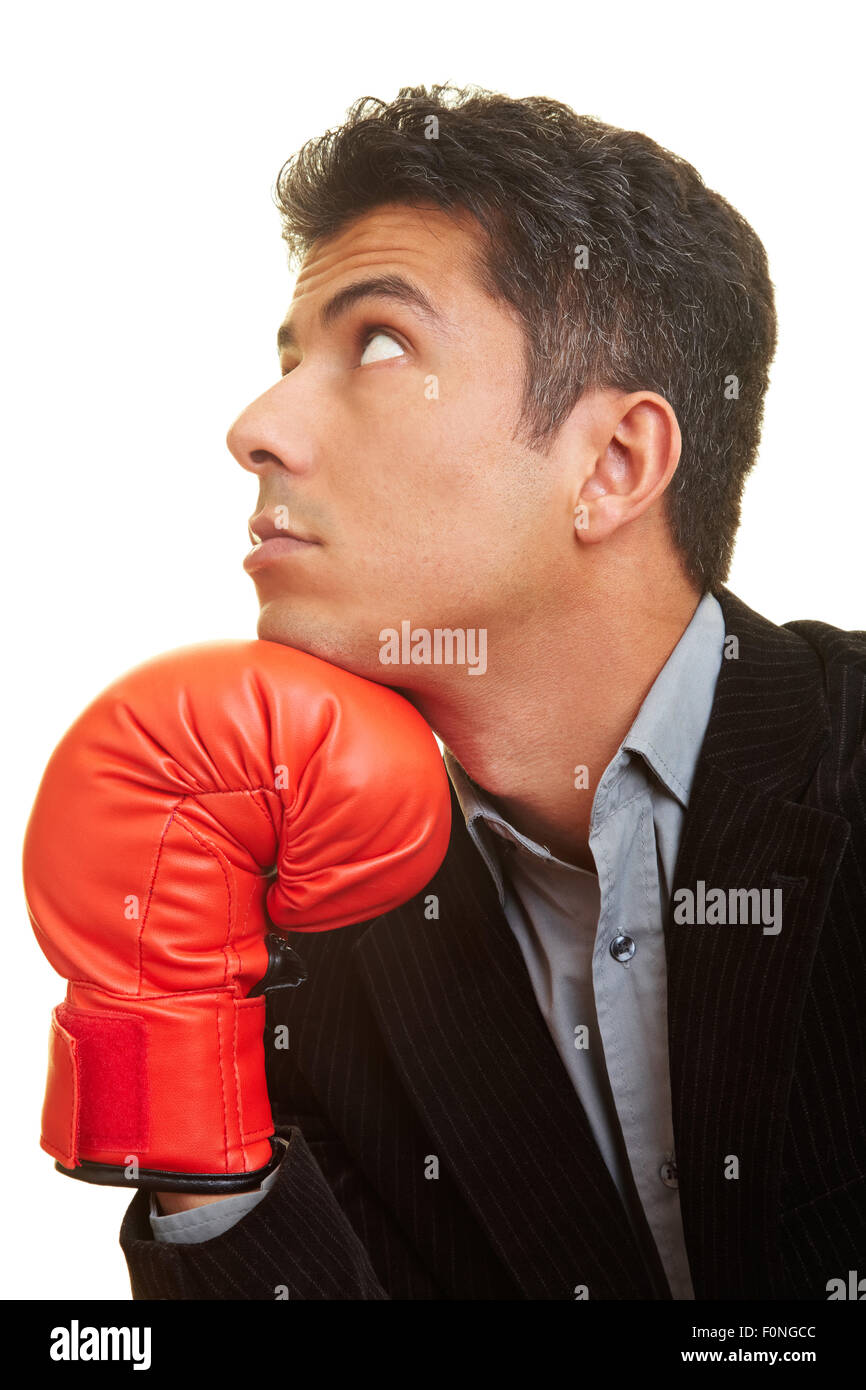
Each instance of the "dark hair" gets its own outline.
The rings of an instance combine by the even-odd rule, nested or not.
[[[524,326],[526,346],[525,386],[519,428],[530,447],[544,448],[585,390],[592,387],[655,391],[671,403],[684,439],[680,463],[663,498],[673,541],[699,591],[717,590],[726,579],[739,520],[742,491],[759,443],[765,391],[776,341],[774,298],[764,247],[745,219],[720,195],[708,189],[693,166],[639,132],[621,130],[541,96],[514,99],[480,88],[404,87],[390,104],[365,96],[350,107],[345,124],[307,142],[280,170],[274,193],[291,259],[299,259],[316,243],[382,203],[428,204],[469,210],[487,233],[478,273],[486,291],[516,308]],[[587,247],[586,268],[578,268],[578,247]]]

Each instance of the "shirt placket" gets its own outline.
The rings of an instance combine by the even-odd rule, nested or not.
[[[601,903],[593,959],[593,988],[610,1084],[637,1193],[675,1299],[694,1298],[690,1278],[678,1275],[671,1230],[682,1232],[672,1131],[667,1033],[667,981],[663,930],[658,923],[659,880],[650,795],[625,773],[616,783],[617,804],[591,833],[590,842],[598,866]],[[666,1021],[663,1030],[652,1027],[652,1020],[660,1015]]]

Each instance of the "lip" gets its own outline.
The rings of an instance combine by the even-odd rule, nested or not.
[[[243,566],[248,573],[293,556],[321,544],[314,538],[306,535],[294,528],[278,527],[273,519],[274,507],[263,509],[249,519],[248,528],[253,547],[244,559]]]
[[[251,542],[263,542],[272,538],[291,538],[310,543],[317,543],[316,538],[305,534],[295,526],[277,526],[271,515],[277,508],[273,506],[261,510],[248,520],[248,526]],[[282,505],[284,510],[288,511],[288,507],[285,503],[276,505]]]
[[[249,573],[294,556],[302,552],[314,549],[319,543],[301,539],[284,533],[280,535],[271,536],[256,544],[243,560],[243,567]]]

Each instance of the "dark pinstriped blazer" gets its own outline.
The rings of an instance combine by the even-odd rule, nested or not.
[[[289,935],[310,972],[302,986],[269,996],[269,1025],[288,1024],[289,1050],[269,1050],[268,1075],[276,1128],[290,1143],[272,1191],[229,1232],[198,1245],[157,1244],[150,1236],[147,1193],[135,1194],[119,1236],[137,1299],[573,1299],[579,1285],[595,1300],[652,1299],[652,1285],[618,1196],[533,994],[523,958],[454,798],[452,837],[444,864],[422,893],[386,916],[328,933]],[[764,936],[759,925],[676,925],[671,907],[665,924],[673,1117],[684,1231],[697,1299],[827,1299],[827,1280],[866,1274],[866,1016],[866,635],[810,620],[775,626],[723,587],[717,594],[739,657],[723,661],[683,830],[674,887],[783,888],[782,932]],[[439,896],[439,920],[424,917],[428,893]],[[725,1177],[730,1154],[739,1160],[739,1178]]]

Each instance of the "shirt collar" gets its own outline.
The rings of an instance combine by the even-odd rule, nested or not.
[[[703,595],[685,631],[653,684],[610,766],[622,759],[623,750],[635,751],[642,757],[673,796],[686,808],[696,767],[711,709],[723,651],[724,619],[720,605],[711,593]],[[492,804],[483,790],[472,780],[448,748],[444,749],[444,761],[467,826],[493,876],[502,902],[504,891],[500,866],[485,844],[480,826],[485,825],[498,837],[519,844],[541,856],[554,859],[548,850],[520,833]]]
[[[697,763],[712,706],[716,684],[723,655],[724,619],[720,605],[710,592],[701,599],[690,622],[647,695],[620,748],[639,753],[667,789],[686,810]]]

